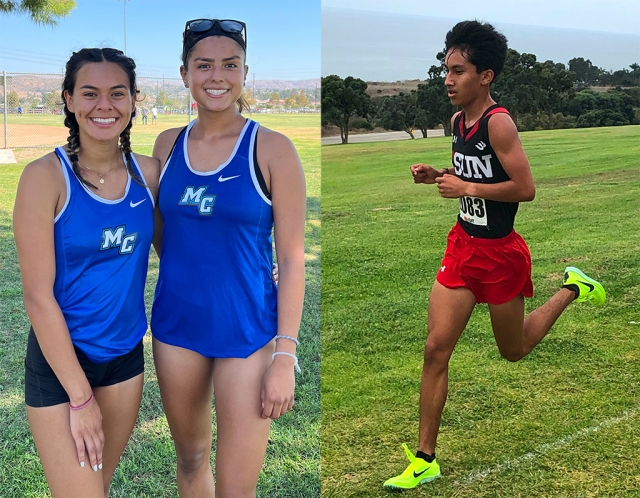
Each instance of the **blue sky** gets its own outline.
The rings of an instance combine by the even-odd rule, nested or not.
[[[426,79],[429,66],[438,64],[435,55],[443,48],[446,32],[459,21],[473,19],[490,22],[506,36],[511,47],[522,53],[534,53],[540,61],[550,60],[567,64],[574,56],[590,59],[594,65],[609,70],[628,68],[629,64],[640,61],[640,0],[516,0],[506,3],[502,0],[457,0],[453,3],[429,0],[322,0],[322,75],[337,74],[343,78],[350,75],[369,81],[392,81],[408,79]]]
[[[320,77],[320,0],[245,0],[241,2],[236,0],[127,0],[126,5],[126,53],[137,61],[139,76],[179,78],[181,35],[186,21],[199,18],[229,18],[245,21],[248,31],[247,62],[250,68],[249,76],[259,80],[300,80]],[[22,72],[60,73],[72,51],[89,46],[124,48],[124,21],[125,5],[123,0],[77,0],[77,8],[54,28],[34,25],[26,15],[0,15],[0,71]]]

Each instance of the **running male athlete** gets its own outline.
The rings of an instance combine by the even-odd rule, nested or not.
[[[445,42],[447,75],[445,81],[451,103],[463,109],[453,116],[453,167],[438,171],[429,165],[417,164],[410,166],[415,183],[436,184],[441,197],[459,199],[460,210],[457,222],[450,232],[443,261],[430,295],[428,314],[428,335],[425,348],[420,400],[419,446],[415,455],[404,445],[410,464],[403,473],[386,481],[383,486],[390,488],[409,489],[440,476],[440,469],[435,457],[436,440],[448,389],[448,364],[454,348],[468,322],[476,303],[488,303],[493,332],[501,355],[512,363],[522,359],[542,340],[565,309],[574,301],[603,305],[606,295],[603,286],[574,267],[566,267],[562,287],[544,304],[525,317],[524,297],[533,297],[530,254],[524,239],[512,229],[519,202],[532,201],[535,196],[535,188],[528,161],[519,139],[516,127],[507,110],[497,105],[490,95],[490,86],[503,68],[507,52],[507,39],[489,24],[464,20],[447,33]]]

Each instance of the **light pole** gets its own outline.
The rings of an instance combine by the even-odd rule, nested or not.
[[[123,0],[123,5],[124,9],[123,9],[124,29],[124,50],[125,56],[127,51],[126,46],[126,2],[131,0]]]

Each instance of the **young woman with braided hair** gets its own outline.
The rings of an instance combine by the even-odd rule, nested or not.
[[[67,145],[27,165],[19,182],[14,212],[14,231],[22,277],[25,308],[31,322],[25,365],[25,396],[29,422],[52,496],[108,497],[110,480],[132,431],[140,405],[143,382],[142,338],[147,328],[143,295],[149,251],[153,233],[153,213],[158,182],[158,161],[131,153],[129,136],[135,104],[136,85],[135,62],[116,49],[82,49],[72,55],[67,64],[62,91],[66,125],[70,131]]]

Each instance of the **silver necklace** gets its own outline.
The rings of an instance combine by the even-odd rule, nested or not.
[[[111,171],[119,166],[119,161],[116,161],[116,162],[106,173],[102,174],[95,170],[81,163],[78,158],[78,164],[84,168],[97,174],[100,178],[99,182],[100,184],[104,184],[105,183],[105,179],[104,179]]]

